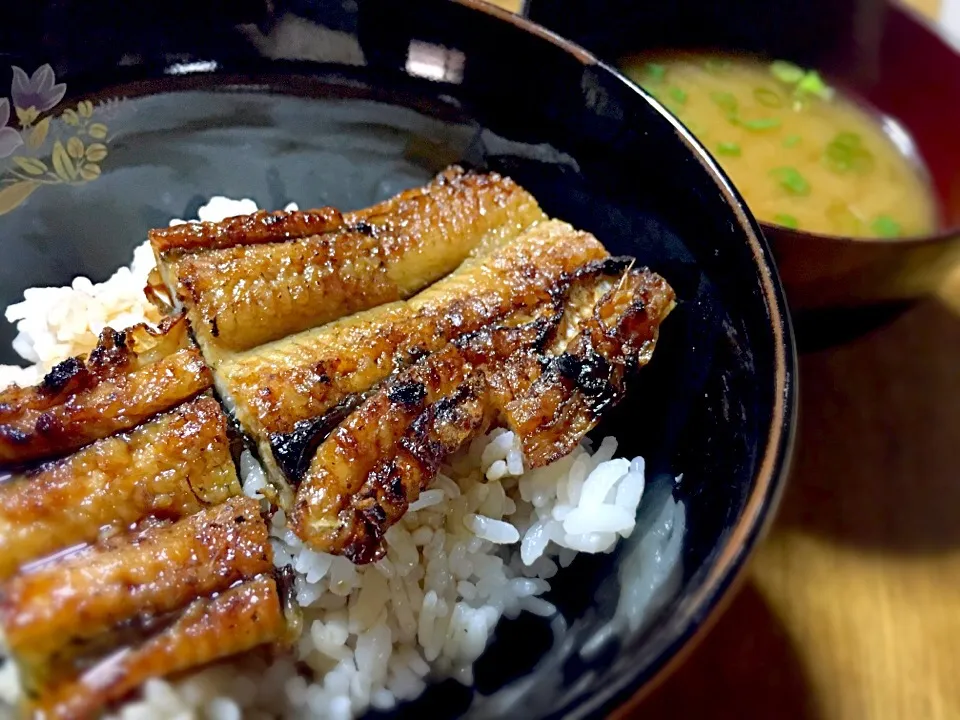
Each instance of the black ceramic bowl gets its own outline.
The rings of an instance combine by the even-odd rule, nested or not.
[[[792,60],[825,71],[830,81],[870,103],[883,114],[896,119],[908,131],[931,173],[933,190],[941,210],[940,228],[930,235],[889,240],[835,237],[796,231],[770,223],[762,226],[773,248],[792,310],[808,312],[797,322],[808,327],[848,323],[858,315],[828,311],[906,302],[935,291],[960,259],[960,111],[960,56],[938,30],[901,4],[884,0],[815,0],[776,2],[762,0],[679,0],[669,3],[638,3],[627,0],[528,0],[522,8],[531,18],[572,39],[612,64],[629,53],[658,48],[716,49]]]
[[[651,497],[673,494],[686,508],[682,578],[652,623],[609,639],[584,656],[584,644],[615,612],[622,584],[636,569],[627,562],[637,543],[626,542],[615,554],[580,559],[555,581],[553,595],[570,627],[563,642],[550,652],[547,626],[530,620],[505,623],[477,668],[477,687],[485,694],[498,694],[500,716],[596,716],[659,674],[701,628],[733,583],[771,514],[786,472],[793,433],[796,389],[791,331],[770,253],[742,201],[700,146],[611,69],[541,29],[484,5],[437,0],[363,1],[347,12],[340,3],[272,2],[269,10],[254,6],[211,7],[195,1],[119,10],[114,3],[56,3],[1,38],[6,63],[28,71],[49,61],[67,93],[51,114],[74,108],[104,126],[97,158],[55,163],[48,138],[37,148],[17,151],[66,171],[68,181],[24,187],[32,175],[3,158],[5,214],[0,215],[0,303],[15,302],[27,286],[66,283],[79,272],[100,281],[126,262],[149,228],[192,215],[207,196],[253,197],[264,208],[284,205],[359,207],[426,180],[452,160],[507,173],[534,193],[546,211],[594,233],[615,253],[629,253],[670,280],[681,301],[662,332],[662,342],[627,402],[597,432],[618,434],[624,452],[647,457]],[[457,715],[467,711],[472,692],[448,681],[400,714]],[[50,132],[72,132],[58,120]],[[6,349],[13,330],[6,328],[1,345]],[[70,176],[90,164],[100,169]]]

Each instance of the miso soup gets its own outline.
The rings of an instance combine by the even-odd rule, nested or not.
[[[917,158],[894,142],[892,130],[909,143],[904,132],[885,118],[868,111],[825,84],[819,74],[782,61],[767,64],[750,58],[673,53],[632,57],[623,63],[625,72],[672,111],[715,156],[760,220],[789,227],[829,235],[889,238],[927,234],[936,229],[938,217],[926,170]]]

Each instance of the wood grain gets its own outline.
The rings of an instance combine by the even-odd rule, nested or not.
[[[907,0],[906,4],[914,8],[928,17],[934,19],[937,17],[941,6],[941,0]]]
[[[631,706],[620,717],[714,717],[846,720],[945,719],[960,717],[960,528],[956,512],[960,505],[960,401],[960,321],[960,317],[939,300],[930,300],[901,315],[891,325],[844,346],[801,358],[801,426],[795,469],[774,530],[755,556],[747,585],[690,660],[645,702]]]

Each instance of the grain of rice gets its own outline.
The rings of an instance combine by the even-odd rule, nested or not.
[[[433,506],[443,502],[445,495],[442,489],[433,489],[422,492],[417,500],[411,503],[408,508],[408,512],[413,512]]]
[[[519,540],[519,534],[515,526],[505,522],[475,514],[469,514],[465,520],[465,526],[478,537],[496,544],[513,544]]]
[[[569,535],[580,535],[602,531],[614,532],[618,533],[633,527],[635,519],[624,509],[613,505],[598,504],[594,505],[582,505],[568,513],[563,521],[564,531]]]

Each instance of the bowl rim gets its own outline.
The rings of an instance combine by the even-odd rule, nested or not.
[[[636,94],[638,103],[645,102],[672,126],[679,140],[686,144],[689,153],[710,175],[733,215],[746,241],[760,290],[757,301],[763,303],[766,316],[760,335],[770,338],[773,368],[765,368],[772,380],[769,425],[758,428],[758,438],[762,438],[762,452],[758,452],[749,491],[738,516],[715,551],[695,591],[689,594],[681,612],[676,614],[663,646],[653,660],[645,666],[634,665],[591,695],[579,700],[569,710],[568,717],[599,716],[635,693],[638,688],[651,689],[672,670],[692,647],[694,637],[700,635],[717,616],[758,540],[769,526],[788,474],[796,430],[797,402],[797,358],[792,325],[784,292],[773,259],[773,254],[759,226],[736,189],[716,162],[690,133],[658,103],[614,69],[580,46],[525,18],[483,0],[454,0],[458,5],[514,26],[522,32],[551,44],[587,68],[594,67],[623,84],[625,94]]]
[[[784,292],[769,244],[740,194],[714,158],[690,132],[655,99],[611,65],[602,61],[584,48],[523,16],[482,0],[454,0],[459,4],[499,19],[553,44],[579,60],[581,64],[598,68],[614,77],[654,108],[675,130],[679,139],[686,144],[692,155],[713,177],[745,235],[756,266],[772,334],[774,357],[774,401],[763,454],[758,459],[753,485],[736,522],[730,529],[699,588],[690,597],[690,603],[676,622],[679,629],[649,666],[632,669],[615,679],[571,711],[566,717],[600,716],[633,697],[642,698],[664,680],[682,661],[718,617],[729,592],[741,576],[750,555],[771,524],[791,467],[796,433],[798,397],[797,356],[793,328]]]

